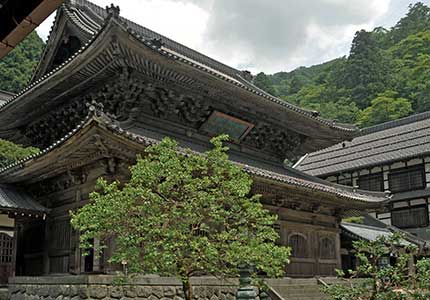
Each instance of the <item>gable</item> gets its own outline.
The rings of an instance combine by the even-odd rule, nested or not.
[[[31,81],[34,82],[55,69],[65,62],[83,46],[91,37],[94,32],[79,27],[73,20],[73,15],[64,3],[58,11],[41,59],[34,73]]]

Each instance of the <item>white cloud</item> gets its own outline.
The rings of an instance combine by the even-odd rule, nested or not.
[[[347,54],[355,31],[363,28],[370,29],[377,25],[376,21],[386,14],[391,0],[129,0],[125,1],[93,0],[97,5],[106,6],[112,2],[121,7],[121,15],[212,57],[232,66],[253,71],[277,72],[283,70],[290,70],[301,65],[310,65]],[[50,25],[45,22],[37,31],[45,36],[48,32]]]
[[[220,58],[225,58],[229,64],[236,65],[240,64],[254,70],[262,70],[268,72],[274,72],[282,70],[290,70],[301,65],[314,64],[346,54],[348,48],[356,30],[363,28],[371,29],[374,25],[374,21],[387,11],[390,0],[285,0],[234,0],[217,0],[212,8],[205,38],[207,39],[206,48],[211,55]]]
[[[105,7],[113,3],[120,6],[121,11],[121,15],[139,24],[149,28],[179,42],[185,43],[189,47],[197,48],[201,46],[202,38],[209,15],[206,11],[191,3],[181,2],[173,2],[169,0],[129,0],[125,1],[99,0],[93,0],[93,2],[100,6]],[[37,30],[42,37],[46,38],[54,18],[51,16]]]

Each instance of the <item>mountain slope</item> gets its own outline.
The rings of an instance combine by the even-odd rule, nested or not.
[[[34,31],[12,51],[0,61],[0,89],[3,90],[16,93],[20,91],[27,83],[32,75],[33,71],[41,56],[44,44],[40,37]]]
[[[430,8],[421,2],[409,6],[409,11],[394,27],[389,30],[379,27],[370,32],[363,30],[357,32],[352,42],[350,53],[348,57],[339,58],[316,66],[299,68],[291,72],[282,72],[271,75],[261,73],[256,76],[254,83],[261,88],[287,101],[305,108],[319,110],[324,117],[348,123],[356,123],[362,127],[373,125],[430,109]]]

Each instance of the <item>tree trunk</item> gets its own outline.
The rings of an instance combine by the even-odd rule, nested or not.
[[[185,300],[193,300],[193,293],[191,283],[189,278],[186,278],[188,279],[182,281],[183,288]]]

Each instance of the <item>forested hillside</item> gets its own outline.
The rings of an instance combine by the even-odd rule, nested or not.
[[[42,53],[44,43],[35,31],[34,31],[12,51],[7,56],[0,60],[0,89],[11,92],[19,92],[27,83],[31,77],[35,66],[36,66]]]
[[[12,51],[7,56],[0,60],[0,89],[3,90],[13,92],[19,92],[28,82],[41,55],[44,44],[36,32],[33,32]],[[25,148],[5,140],[0,139],[0,167],[4,167],[29,155],[37,153],[39,150],[33,147]]]
[[[35,154],[39,152],[39,149],[32,147],[24,148],[11,142],[1,139],[0,140],[0,168],[4,167],[15,162],[24,158],[30,155]]]
[[[373,125],[412,114],[430,110],[430,8],[422,3],[417,3],[410,6],[407,15],[400,20],[394,27],[388,30],[379,26],[370,32],[363,30],[357,32],[352,42],[349,56],[336,59],[323,64],[310,67],[302,67],[290,72],[282,72],[272,75],[258,74],[254,81],[256,85],[274,95],[299,106],[321,112],[322,117],[334,119],[340,122],[356,123],[363,127]]]

